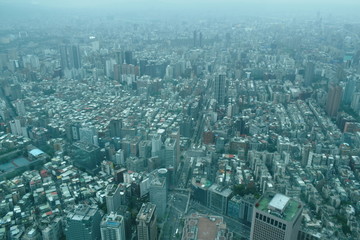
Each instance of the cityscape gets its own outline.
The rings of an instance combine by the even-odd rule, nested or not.
[[[360,20],[357,16],[360,5],[349,0],[322,5],[323,0],[308,8],[295,1],[293,5],[279,0],[271,0],[262,6],[260,1],[223,1],[155,1],[151,4],[141,1],[73,1],[4,1],[0,5],[0,144],[0,239],[22,240],[275,240],[360,239]]]

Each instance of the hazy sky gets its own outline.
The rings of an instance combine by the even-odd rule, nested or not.
[[[247,13],[250,15],[259,14],[259,15],[268,14],[281,16],[282,14],[292,15],[301,14],[305,12],[312,14],[319,12],[323,14],[331,14],[348,16],[351,15],[358,16],[360,11],[360,0],[0,0],[0,15],[16,13],[26,13],[30,14],[37,11],[57,12],[61,10],[87,10],[95,11],[99,13],[103,11],[124,11],[128,13],[135,12],[154,13],[154,11],[169,13],[173,12],[178,13],[198,13],[203,14],[208,12],[212,14],[225,14],[230,13],[235,14],[238,12],[242,14]]]

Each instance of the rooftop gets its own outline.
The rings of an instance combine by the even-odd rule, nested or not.
[[[280,194],[276,194],[272,199],[269,204],[269,207],[273,208],[282,212],[288,203],[290,199],[290,198],[284,195]]]
[[[284,196],[286,195],[278,194],[274,195],[272,194],[269,194],[265,195],[261,198],[260,199],[255,206],[258,209],[265,212],[268,212],[273,215],[287,221],[292,221],[302,209],[302,207],[301,203],[291,198]]]
[[[148,223],[149,223],[155,211],[156,205],[151,203],[145,203],[147,204],[143,204],[137,216],[137,221],[144,221]]]
[[[186,239],[192,239],[205,240],[216,239],[218,232],[222,229],[226,229],[226,225],[223,221],[223,218],[219,216],[213,216],[195,213],[188,217],[186,221],[186,225],[184,228],[186,232]]]

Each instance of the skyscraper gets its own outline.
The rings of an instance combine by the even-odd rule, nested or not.
[[[281,194],[276,194],[269,192],[263,195],[256,203],[254,208],[252,222],[250,240],[262,240],[266,239],[279,240],[290,240],[297,239],[301,224],[303,207],[301,203],[293,199]]]
[[[305,69],[304,82],[305,86],[310,86],[314,79],[315,70],[315,66],[313,62],[308,62]]]
[[[125,51],[125,63],[128,64],[133,64],[133,55],[132,51]]]
[[[326,104],[326,111],[327,115],[331,117],[335,117],[337,114],[340,104],[342,97],[342,87],[338,85],[335,85],[331,84],[328,92]]]
[[[77,69],[81,68],[81,59],[80,50],[78,45],[70,45],[72,46],[66,45],[61,45],[60,48],[60,62],[62,70],[75,68]]]
[[[356,81],[353,79],[348,79],[348,82],[346,84],[345,90],[343,98],[343,103],[347,105],[351,104],[352,98],[356,90]]]
[[[164,143],[165,147],[164,158],[164,166],[167,167],[176,167],[177,160],[176,151],[176,142],[177,140],[173,138],[167,138]]]
[[[149,194],[150,198],[150,202],[156,205],[157,209],[157,217],[160,218],[164,218],[167,204],[167,170],[165,169],[158,169],[160,170],[156,170],[151,174],[150,181],[150,192]]]
[[[137,230],[138,240],[157,240],[157,235],[156,214],[156,205],[155,205],[151,203],[144,203],[141,208],[138,214],[136,219],[137,225]]]
[[[117,211],[121,204],[122,204],[121,199],[120,192],[121,194],[121,188],[116,184],[109,184],[106,188],[106,204],[108,213],[111,212]]]
[[[104,216],[101,222],[100,229],[101,227],[101,239],[104,240],[125,240],[125,230],[124,217],[113,212],[111,212],[111,213]]]
[[[117,119],[111,119],[109,125],[109,131],[110,137],[121,137],[122,121],[123,120]]]
[[[215,77],[215,88],[214,97],[217,101],[219,105],[224,105],[225,103],[225,85],[226,83],[225,78],[225,74],[220,74]]]
[[[78,45],[72,45],[71,48],[71,52],[70,57],[72,68],[76,68],[77,69],[81,68],[82,64],[81,66],[81,61],[80,50]]]
[[[100,223],[102,217],[99,210],[96,206],[91,206],[80,204],[75,207],[74,211],[69,213],[66,218],[65,225],[65,231],[66,239],[71,240],[87,240],[100,239]]]
[[[193,33],[193,46],[196,47],[197,45],[197,33],[196,29]]]

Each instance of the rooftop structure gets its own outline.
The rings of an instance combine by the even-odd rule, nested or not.
[[[300,202],[294,199],[278,193],[276,194],[270,192],[266,192],[255,205],[252,222],[251,231],[251,240],[269,239],[278,240],[289,240],[296,239],[300,230],[302,215],[303,206]]]

